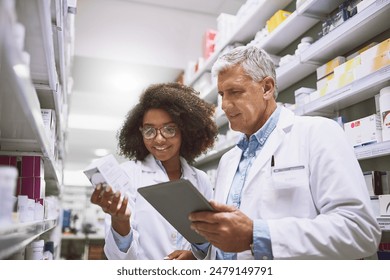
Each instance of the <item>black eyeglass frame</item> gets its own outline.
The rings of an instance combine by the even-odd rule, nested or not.
[[[157,137],[157,132],[158,132],[166,139],[172,138],[175,137],[177,132],[178,128],[176,125],[170,124],[168,124],[156,129],[155,127],[151,126],[140,127],[139,129],[144,139],[149,140],[151,140]],[[149,137],[145,134],[152,129],[153,133],[152,136]],[[173,130],[172,132],[166,131],[168,130]]]

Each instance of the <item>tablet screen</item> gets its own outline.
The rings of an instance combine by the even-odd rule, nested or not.
[[[154,185],[139,188],[138,192],[187,240],[191,243],[202,243],[207,242],[202,236],[198,234],[190,228],[191,223],[188,218],[188,217],[191,212],[202,211],[213,211],[213,209],[207,200],[193,185],[190,181],[183,179],[166,182]]]

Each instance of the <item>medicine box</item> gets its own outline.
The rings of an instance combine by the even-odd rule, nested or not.
[[[37,177],[20,177],[22,178],[18,178],[17,189],[17,195],[24,195],[28,196],[29,199],[32,199],[37,200],[45,197],[45,181],[43,178]]]
[[[291,15],[291,12],[286,11],[282,10],[278,10],[266,23],[267,28],[269,33],[270,33],[275,29],[290,15]]]
[[[212,29],[207,29],[205,33],[203,39],[203,56],[206,61],[214,52],[215,50],[215,39],[217,32],[216,30]]]
[[[116,159],[112,154],[103,157],[98,159],[93,162],[84,170],[84,174],[85,174],[92,184],[94,186],[101,183],[105,183],[112,187],[114,191],[121,191],[129,188],[129,178]]]
[[[367,62],[371,61],[376,57],[381,56],[382,54],[387,52],[390,51],[390,38],[381,42],[366,50],[360,54],[362,64],[364,64]]]
[[[345,62],[345,57],[343,56],[339,56],[329,61],[323,65],[317,68],[316,72],[317,74],[317,80],[319,80],[324,77],[328,75],[334,71],[334,68]]]
[[[378,44],[378,42],[372,42],[368,44],[361,48],[357,51],[351,54],[346,57],[346,61],[348,61],[355,57],[359,55],[363,52]]]
[[[312,88],[302,87],[293,92],[295,93],[295,102],[296,106],[302,106],[310,102],[310,94],[316,90]]]
[[[390,195],[380,195],[378,196],[379,200],[380,212],[380,216],[389,216],[390,218]]]
[[[356,147],[374,143],[378,143],[382,141],[381,129],[381,125],[380,118],[378,114],[374,114],[369,116],[349,122],[344,124],[344,130],[346,134],[348,140],[354,148]]]
[[[329,81],[333,79],[334,77],[334,73],[332,73],[322,78],[316,82],[317,89],[320,89],[326,86],[328,82]]]
[[[41,109],[41,113],[46,132],[47,135],[50,142],[50,148],[53,155],[54,155],[55,150],[56,136],[56,118],[55,111],[50,109]]]
[[[354,69],[358,66],[361,65],[361,59],[360,55],[358,55],[353,58],[345,62],[334,68],[334,75],[338,77],[345,73]]]

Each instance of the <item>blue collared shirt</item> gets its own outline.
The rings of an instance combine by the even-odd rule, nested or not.
[[[236,172],[232,184],[226,203],[226,204],[234,206],[239,209],[241,205],[242,190],[243,190],[247,176],[255,158],[259,155],[266,141],[276,126],[279,119],[281,108],[277,107],[265,124],[256,132],[249,137],[249,139],[244,135],[242,136],[237,145],[243,152]],[[263,259],[273,259],[272,250],[269,231],[267,223],[263,220],[259,219],[252,222],[254,223],[253,236],[254,254],[256,259],[260,258]],[[218,249],[217,252],[217,259],[237,259],[237,253],[226,253]]]

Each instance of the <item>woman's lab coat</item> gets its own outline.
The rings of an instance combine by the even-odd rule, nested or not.
[[[347,141],[343,131],[335,121],[318,117],[300,117],[283,107],[278,124],[255,159],[247,177],[243,190],[240,209],[252,219],[263,219],[268,222],[274,259],[356,259],[374,254],[377,249],[381,234],[371,207],[370,199],[363,175],[351,145]],[[218,169],[215,192],[216,201],[226,203],[230,187],[240,159],[242,151],[236,146],[222,157]],[[249,259],[253,258],[249,250],[238,254],[239,259]],[[211,249],[211,258],[215,258],[215,249]],[[270,167],[272,155],[274,159],[274,166]]]
[[[128,190],[122,190],[122,194],[126,193],[134,202],[130,221],[133,240],[129,249],[125,253],[119,250],[115,242],[111,229],[111,218],[107,214],[106,223],[106,234],[104,251],[108,259],[136,259],[140,260],[144,259],[157,260],[162,259],[170,253],[176,250],[190,250],[190,244],[152,207],[137,191],[138,188],[159,183],[169,181],[168,176],[158,165],[153,157],[150,153],[143,161],[129,161],[122,164],[123,169],[125,170],[131,180],[130,185],[132,188]],[[209,200],[212,196],[212,187],[210,182],[206,173],[188,165],[185,159],[181,157],[181,163],[183,171],[183,177],[191,182]]]

